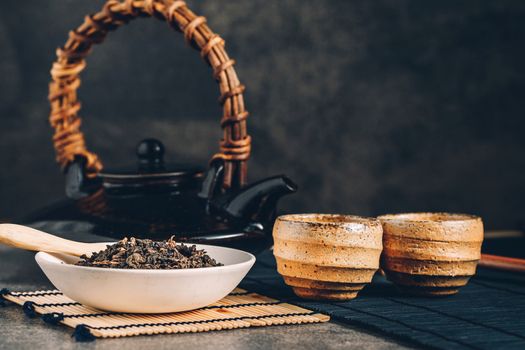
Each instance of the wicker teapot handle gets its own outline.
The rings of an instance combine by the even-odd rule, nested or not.
[[[76,29],[70,32],[68,40],[62,48],[57,49],[57,58],[51,69],[52,80],[49,87],[49,100],[51,105],[50,122],[55,131],[53,139],[58,162],[64,170],[78,156],[86,158],[86,175],[93,178],[102,168],[102,163],[96,154],[87,150],[83,134],[80,130],[81,120],[78,114],[81,106],[77,96],[77,90],[80,85],[80,74],[86,66],[85,59],[94,44],[101,43],[108,33],[138,17],[155,17],[166,22],[172,27],[182,32],[187,43],[200,50],[201,56],[213,68],[213,77],[217,80],[220,90],[219,101],[223,108],[223,115],[221,121],[223,136],[220,142],[220,151],[211,159],[220,158],[225,161],[224,184],[225,188],[242,186],[246,183],[247,167],[246,162],[250,154],[251,139],[246,130],[246,119],[249,113],[245,110],[243,96],[244,86],[239,81],[233,66],[235,61],[228,56],[224,48],[224,40],[210,30],[204,17],[195,15],[186,5],[184,1],[166,0],[129,0],[123,1],[109,0],[98,13],[86,17],[84,22]]]

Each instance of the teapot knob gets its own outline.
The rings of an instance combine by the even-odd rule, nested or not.
[[[157,168],[165,163],[164,162],[163,158],[165,150],[164,145],[159,140],[152,138],[142,140],[137,146],[136,151],[137,157],[138,155],[139,167],[142,169],[146,169]]]

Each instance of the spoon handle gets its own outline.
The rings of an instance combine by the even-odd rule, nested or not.
[[[62,253],[75,256],[80,256],[84,254],[88,255],[97,250],[96,245],[68,240],[51,234],[25,226],[13,224],[0,224],[0,243],[10,246],[27,250],[36,251],[43,251],[53,253]]]

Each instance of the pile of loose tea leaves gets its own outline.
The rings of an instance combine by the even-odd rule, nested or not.
[[[81,256],[81,260],[75,265],[95,267],[127,269],[179,269],[221,266],[223,265],[207,255],[204,250],[197,250],[195,245],[176,244],[172,236],[168,241],[154,241],[147,239],[139,239],[132,237],[130,238],[125,238],[113,245],[108,245],[106,249],[99,252],[94,252],[89,258],[85,255]]]

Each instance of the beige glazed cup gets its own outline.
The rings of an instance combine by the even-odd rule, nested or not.
[[[389,280],[396,284],[404,292],[415,295],[434,296],[451,295],[457,293],[459,288],[467,284],[471,276],[475,274],[477,264],[481,255],[481,246],[483,239],[483,224],[481,218],[472,215],[443,213],[408,213],[379,216],[384,231],[383,240],[384,249],[381,259],[381,266]]]
[[[374,274],[379,269],[379,261],[382,248],[382,229],[381,224],[376,218],[366,218],[354,216],[319,214],[299,214],[280,216],[277,220],[273,228],[274,248],[274,254],[276,258],[278,271],[283,277],[286,284],[292,287],[296,295],[303,298],[312,299],[347,300],[355,298],[357,294],[366,284],[370,283]]]

